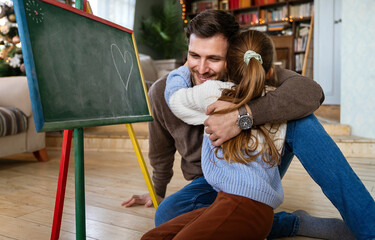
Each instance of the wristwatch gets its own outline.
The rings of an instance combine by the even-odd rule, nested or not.
[[[251,128],[253,124],[253,120],[251,115],[247,112],[246,108],[243,104],[239,109],[238,108],[239,114],[237,121],[237,124],[241,130],[247,130]]]

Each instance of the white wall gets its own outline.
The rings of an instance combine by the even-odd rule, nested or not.
[[[349,124],[352,128],[353,135],[371,138],[375,138],[375,30],[374,26],[375,22],[375,0],[363,0],[359,1],[347,0],[343,0],[342,5],[342,36],[341,55],[342,59],[341,74],[341,122],[344,124]]]
[[[341,14],[342,0],[314,0],[314,69],[314,80],[318,82],[324,90],[325,98],[324,104],[339,105],[340,103],[340,96],[341,92],[340,88],[341,80],[341,58],[340,54],[341,50],[341,22],[339,21],[341,18]]]

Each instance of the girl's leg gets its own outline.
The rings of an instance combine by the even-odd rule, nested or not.
[[[163,200],[157,209],[155,215],[155,225],[156,227],[178,216],[192,211],[203,207],[207,207],[211,205],[214,201],[217,195],[217,191],[214,190],[207,182],[203,176],[194,180],[182,189],[175,193],[169,196]]]
[[[174,240],[199,239],[213,239],[218,240],[223,239],[234,239],[239,240],[244,239],[248,240],[255,239],[253,240],[265,239],[271,229],[273,218],[273,209],[265,204],[243,197],[220,192],[214,203],[209,207],[198,217],[193,221],[188,224],[175,236]]]
[[[164,240],[173,239],[175,235],[181,231],[186,225],[193,221],[201,215],[207,208],[206,206],[206,208],[202,208],[186,213],[175,218],[151,230],[144,235],[143,235],[141,239],[144,240]]]

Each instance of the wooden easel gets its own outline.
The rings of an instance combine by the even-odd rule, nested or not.
[[[308,63],[308,59],[310,52],[311,40],[312,40],[314,25],[314,9],[311,11],[313,11],[311,15],[311,21],[310,25],[309,34],[306,46],[306,50],[304,58],[303,66],[302,71],[302,76],[306,76],[306,72]]]
[[[74,130],[74,135],[75,165],[75,201],[76,223],[76,239],[86,239],[85,204],[85,194],[84,171],[84,148],[83,129],[79,128]],[[55,240],[59,239],[64,202],[66,185],[71,145],[73,130],[64,130],[61,156],[58,182],[53,222],[51,236],[51,240]],[[153,185],[149,174],[133,128],[131,124],[125,124],[138,160],[141,169],[149,192],[150,194],[155,208],[158,208],[158,203]],[[75,3],[76,8],[92,14],[91,9],[87,0],[76,0]]]
[[[85,212],[84,162],[83,128],[78,129],[74,129],[74,134],[75,142],[74,140],[75,160],[75,194],[76,216],[76,239],[86,239]],[[61,156],[58,182],[54,214],[51,236],[51,240],[59,239],[61,225],[67,177],[73,130],[64,130]],[[158,203],[153,185],[149,174],[140,148],[133,129],[132,124],[125,124],[133,145],[136,155],[138,161],[148,189],[150,194],[155,208],[158,208]]]

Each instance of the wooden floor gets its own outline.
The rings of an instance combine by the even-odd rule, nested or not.
[[[153,227],[154,209],[141,206],[129,208],[120,207],[121,202],[134,194],[141,194],[147,191],[145,184],[134,153],[98,152],[85,152],[86,210],[87,239],[98,239],[109,240],[124,239],[129,240],[138,239],[147,231]],[[60,152],[49,150],[51,161],[42,163],[37,162],[31,154],[16,155],[5,158],[0,158],[0,240],[8,239],[37,240],[49,239],[51,230],[60,158]],[[316,216],[327,217],[340,217],[337,211],[321,192],[319,187],[312,181],[297,159],[295,159],[283,180],[285,195],[284,203],[277,211],[293,211],[299,209],[303,209]],[[75,239],[74,194],[74,157],[72,154],[69,170],[63,218],[60,239]],[[350,158],[349,162],[375,198],[375,159],[363,158]],[[169,186],[167,194],[173,193],[186,184],[179,169],[179,159],[175,165],[175,175]],[[292,239],[308,239],[300,236]],[[146,152],[145,154],[146,162],[148,162]]]

